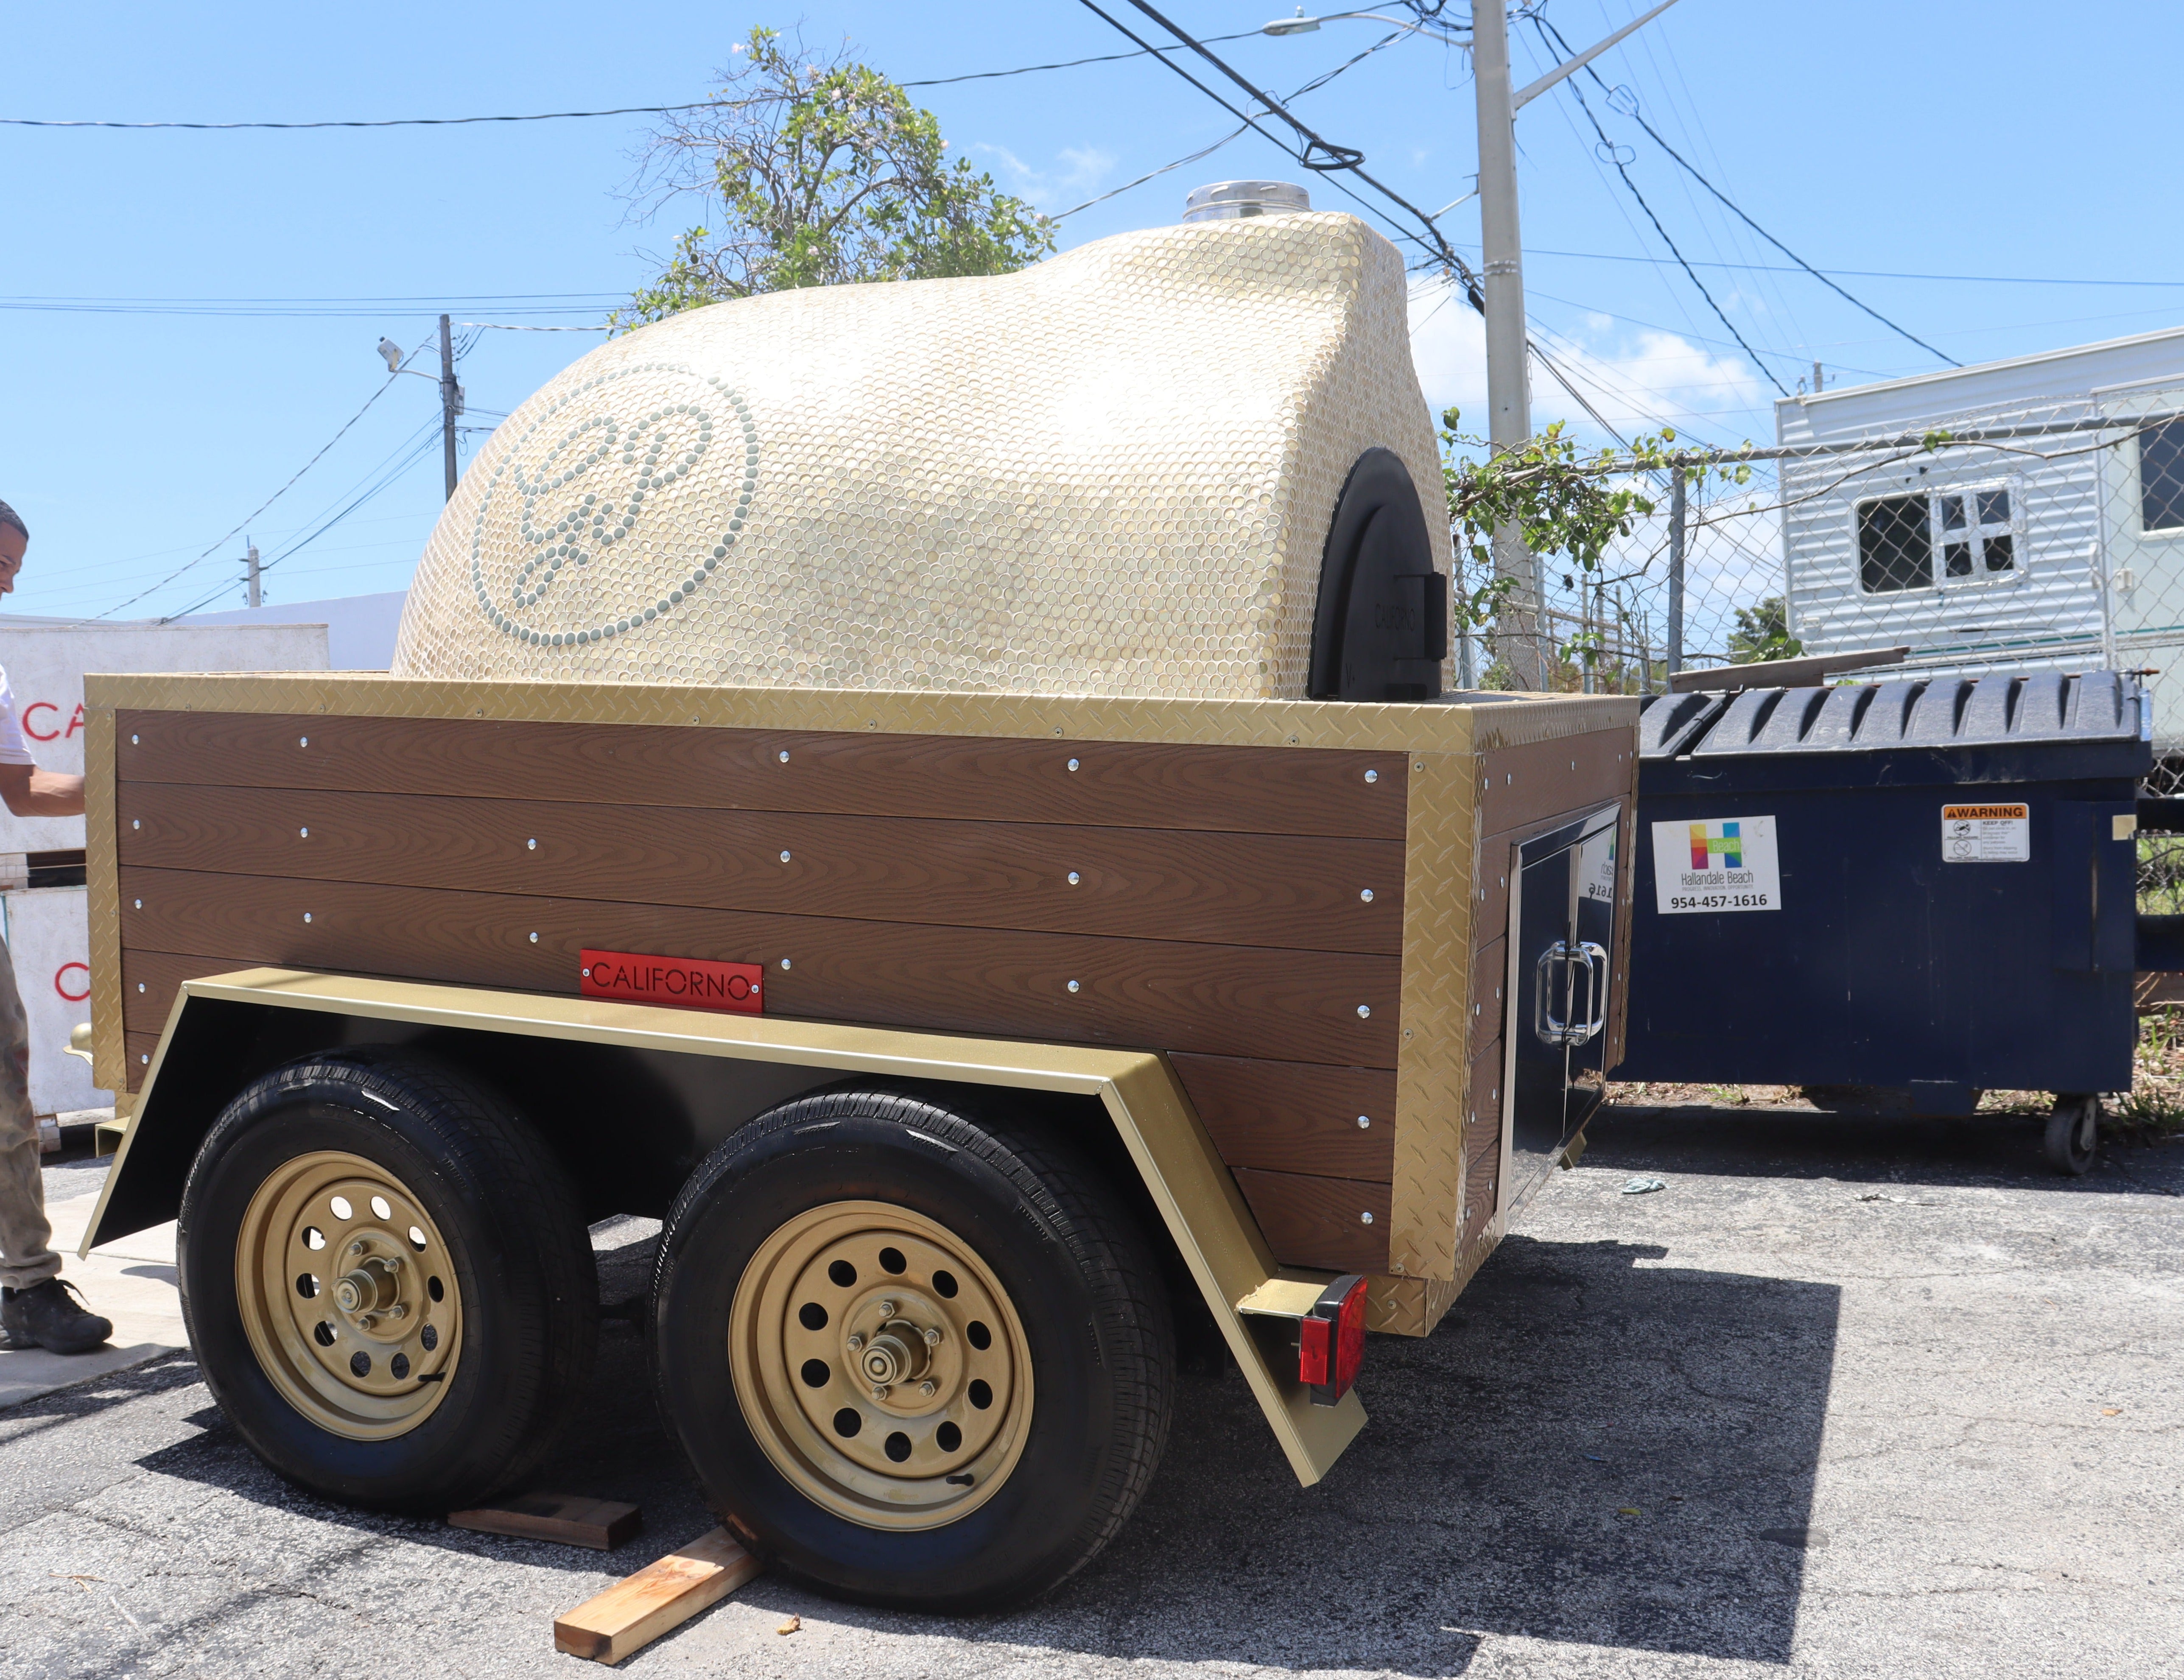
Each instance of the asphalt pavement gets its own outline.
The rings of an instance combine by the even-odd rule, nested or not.
[[[1135,1520],[1094,1566],[1041,1603],[988,1619],[941,1619],[845,1607],[769,1576],[621,1666],[632,1676],[1068,1677],[1365,1675],[1502,1677],[2159,1677],[2184,1672],[2184,1439],[2177,1421],[2184,1328],[2184,1143],[2110,1151],[2087,1180],[2049,1175],[2025,1122],[1869,1123],[1787,1114],[1615,1110],[1601,1118],[1582,1164],[1551,1183],[1430,1339],[1372,1338],[1361,1389],[1373,1421],[1325,1483],[1298,1489],[1233,1371],[1188,1376],[1167,1458]],[[162,1355],[0,1412],[0,1676],[508,1677],[588,1672],[550,1648],[553,1615],[712,1525],[658,1426],[635,1331],[610,1322],[583,1423],[539,1485],[642,1503],[644,1533],[607,1555],[346,1511],[296,1491],[262,1468],[225,1425],[186,1353]],[[624,1299],[641,1278],[652,1227],[631,1221],[599,1234],[604,1296]]]

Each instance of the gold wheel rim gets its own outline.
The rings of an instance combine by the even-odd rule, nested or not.
[[[1000,1489],[1022,1455],[1034,1406],[1029,1350],[1021,1318],[997,1277],[967,1243],[936,1221],[896,1204],[847,1200],[810,1210],[785,1223],[764,1243],[738,1284],[730,1317],[730,1360],[738,1401],[757,1441],[775,1467],[814,1503],[866,1527],[907,1531],[942,1527],[973,1511]]]
[[[387,1439],[415,1429],[441,1404],[454,1371],[461,1344],[462,1304],[448,1251],[432,1217],[409,1188],[385,1169],[361,1156],[319,1151],[287,1161],[262,1183],[245,1210],[237,1249],[236,1280],[241,1321],[261,1368],[288,1403],[315,1425],[336,1435],[359,1440]]]

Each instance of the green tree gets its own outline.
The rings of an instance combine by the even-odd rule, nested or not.
[[[1747,664],[1798,657],[1805,652],[1800,641],[1791,635],[1787,623],[1786,601],[1780,597],[1769,597],[1749,609],[1741,608],[1735,610],[1735,625],[1728,639],[1730,664]]]
[[[741,67],[722,74],[719,92],[699,109],[679,114],[655,135],[631,197],[649,211],[688,193],[718,205],[720,227],[694,227],[680,236],[661,273],[613,318],[616,325],[632,325],[718,301],[809,286],[1012,272],[1052,253],[1054,224],[959,158],[950,165],[936,119],[914,105],[898,84],[843,53],[823,64],[784,47],[777,31],[754,29]]]
[[[1672,429],[1638,438],[1627,455],[1607,450],[1583,456],[1558,421],[1517,448],[1494,453],[1487,440],[1460,432],[1460,411],[1452,406],[1442,414],[1442,466],[1457,565],[1452,613],[1458,621],[1485,631],[1490,653],[1495,625],[1515,580],[1496,576],[1490,544],[1495,531],[1513,526],[1528,551],[1537,555],[1563,554],[1582,573],[1598,570],[1612,542],[1630,535],[1638,519],[1654,513],[1657,504],[1630,481],[1633,474],[1680,472],[1693,484],[1707,476],[1707,467],[1680,459],[1669,452],[1676,436]],[[1571,638],[1548,673],[1551,687],[1576,687],[1580,677],[1568,653],[1574,649],[1588,667],[1600,658],[1602,634],[1596,631]],[[1507,664],[1497,659],[1483,675],[1487,687],[1512,687]],[[1748,482],[1749,465],[1737,463],[1714,469],[1724,481]]]

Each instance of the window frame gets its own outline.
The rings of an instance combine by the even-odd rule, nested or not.
[[[2146,490],[2145,457],[2147,439],[2156,431],[2184,439],[2184,419],[2164,420],[2154,426],[2139,428],[2135,437],[2132,470],[2137,490],[2135,514],[2139,537],[2168,540],[2184,537],[2184,492],[2170,499],[2179,513],[2180,522],[2174,525],[2152,526],[2146,523]]]
[[[1864,599],[1880,600],[1930,592],[1937,594],[2016,585],[2028,570],[2022,477],[2008,474],[1964,482],[1883,491],[1854,498],[1850,507],[1850,534],[1858,594]],[[1899,589],[1877,590],[1868,587],[1863,541],[1866,508],[1884,502],[1900,502],[1923,498],[1926,503],[1928,549],[1926,581]],[[2000,491],[2009,496],[2009,516],[2005,521],[1977,519],[1979,496]],[[1986,539],[1997,535],[2008,537],[2012,565],[2004,570],[1991,570],[1986,565]],[[1968,576],[1952,577],[1947,572],[1947,548],[1958,542],[1970,545],[1972,570]],[[1962,528],[1944,526],[1942,502],[1944,498],[1958,498],[1965,504],[1966,521]],[[2184,536],[2184,526],[2175,531]]]

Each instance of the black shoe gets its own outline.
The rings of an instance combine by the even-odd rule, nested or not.
[[[4,1329],[9,1348],[42,1347],[60,1355],[74,1355],[90,1351],[106,1343],[113,1332],[110,1321],[87,1310],[75,1286],[55,1277],[25,1289],[0,1288],[0,1329]]]

